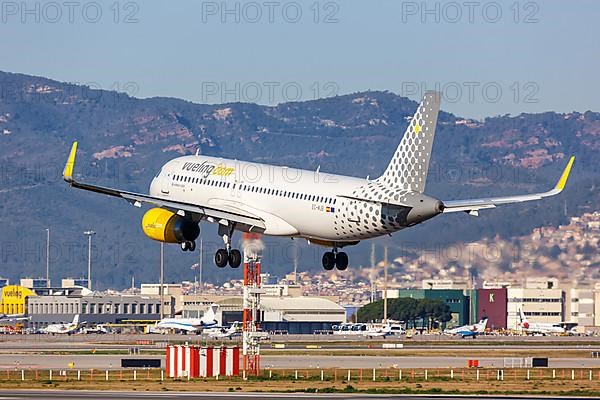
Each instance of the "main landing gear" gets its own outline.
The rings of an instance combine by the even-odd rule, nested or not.
[[[224,268],[228,264],[233,268],[238,268],[241,264],[242,260],[242,256],[240,251],[236,249],[231,249],[231,238],[233,233],[234,227],[234,223],[229,226],[219,225],[219,234],[223,239],[226,248],[217,250],[215,254],[215,264],[220,268]]]
[[[215,254],[215,264],[220,268],[224,268],[228,263],[233,268],[238,268],[241,264],[242,256],[240,251],[236,249],[230,249],[229,251],[226,249],[219,249]]]
[[[329,271],[334,269],[334,267],[341,271],[346,270],[348,266],[348,262],[349,262],[347,254],[344,252],[338,252],[336,247],[333,251],[325,252],[322,259],[322,264],[324,269]]]

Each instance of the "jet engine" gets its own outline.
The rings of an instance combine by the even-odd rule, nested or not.
[[[178,215],[166,209],[160,208],[153,208],[145,213],[142,220],[142,228],[144,233],[153,240],[169,243],[178,243],[193,242],[198,238],[200,231],[198,224],[187,218]]]

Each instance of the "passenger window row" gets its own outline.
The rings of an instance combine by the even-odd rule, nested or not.
[[[328,197],[282,190],[255,186],[248,184],[239,184],[239,190],[250,192],[282,197],[292,198],[293,199],[304,200],[329,204],[336,204],[336,199]],[[218,181],[202,178],[178,175],[174,175],[172,180],[179,182],[190,183],[225,188],[231,188],[236,189],[236,183],[232,184],[228,182]]]

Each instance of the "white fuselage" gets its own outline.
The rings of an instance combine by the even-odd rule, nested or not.
[[[174,330],[190,332],[194,332],[198,331],[202,329],[204,325],[201,319],[195,318],[165,318],[158,322],[156,326],[158,329]]]
[[[565,328],[559,325],[552,324],[546,323],[534,323],[527,321],[521,324],[522,329],[525,333],[536,334],[562,334],[566,333]]]
[[[461,337],[474,336],[484,333],[487,325],[487,319],[479,321],[476,325],[466,325],[451,329],[449,329],[444,332],[445,334],[456,335],[463,336]]]
[[[70,324],[55,324],[49,325],[45,328],[43,330],[44,333],[53,334],[67,334],[74,333],[78,328],[78,324],[68,323]]]
[[[326,173],[204,156],[183,156],[167,162],[151,183],[149,195],[194,204],[201,204],[216,208],[253,215],[265,221],[264,234],[274,236],[303,237],[309,239],[329,241],[352,241],[370,238],[402,229],[400,225],[384,225],[381,220],[382,206],[375,203],[344,197],[352,197],[353,191],[369,182],[369,180]]]

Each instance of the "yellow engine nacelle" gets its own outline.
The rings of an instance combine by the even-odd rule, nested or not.
[[[142,220],[142,228],[144,233],[149,237],[154,240],[167,243],[180,243],[188,241],[193,241],[198,238],[200,232],[198,224],[189,219],[180,216],[168,210],[160,208],[153,208],[145,213]]]

